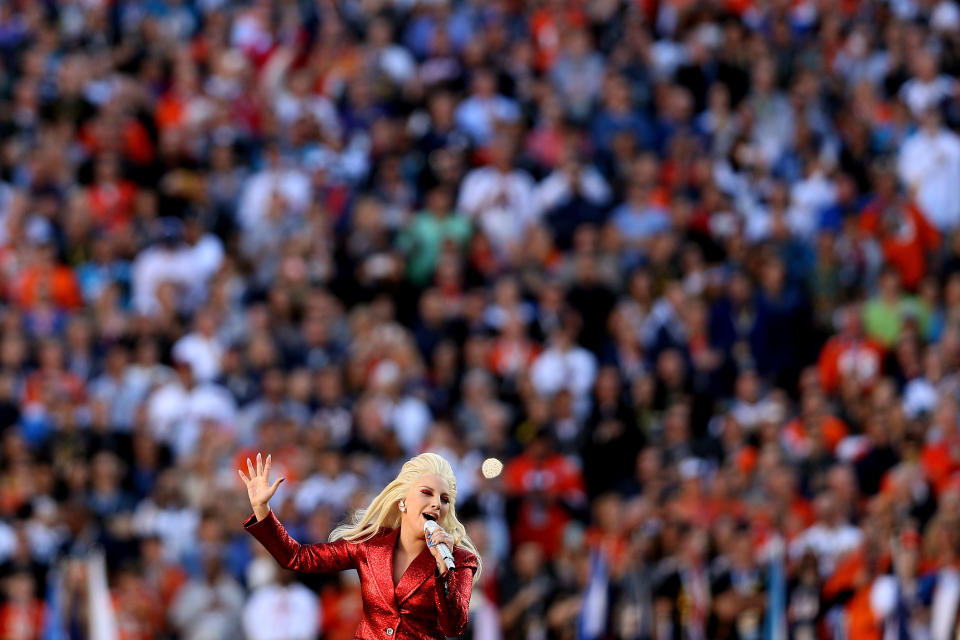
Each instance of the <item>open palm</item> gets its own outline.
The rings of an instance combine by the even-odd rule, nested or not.
[[[277,479],[274,483],[270,484],[269,479],[271,464],[271,456],[267,455],[265,463],[260,453],[257,453],[256,468],[248,456],[247,465],[249,476],[245,475],[242,469],[238,470],[240,476],[246,486],[250,502],[253,507],[266,505],[273,496],[284,478]]]

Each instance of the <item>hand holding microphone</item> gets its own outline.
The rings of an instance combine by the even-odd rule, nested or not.
[[[439,556],[438,560],[441,559],[448,569],[453,569],[455,565],[451,549],[453,542],[452,537],[447,533],[433,520],[426,520],[424,523],[424,533],[428,546],[435,557]]]

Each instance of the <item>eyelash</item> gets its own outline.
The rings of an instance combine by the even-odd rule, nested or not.
[[[445,504],[449,503],[449,498],[443,497],[442,496],[441,501],[441,502]],[[432,495],[431,491],[425,490],[421,490],[421,493],[425,495]]]

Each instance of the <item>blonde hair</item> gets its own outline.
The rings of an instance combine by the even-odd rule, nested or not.
[[[457,518],[455,508],[457,487],[453,469],[447,460],[435,453],[423,453],[405,462],[396,478],[385,487],[371,502],[366,508],[356,510],[348,520],[335,528],[328,537],[331,542],[340,539],[344,539],[350,542],[359,543],[373,538],[381,528],[397,529],[400,525],[402,518],[398,503],[405,498],[409,490],[417,480],[425,475],[434,474],[445,479],[450,488],[450,499],[449,508],[446,515],[439,523],[444,530],[452,536],[455,545],[463,547],[476,555],[478,566],[474,576],[474,583],[479,577],[482,567],[480,556],[476,548],[468,536],[464,527]]]

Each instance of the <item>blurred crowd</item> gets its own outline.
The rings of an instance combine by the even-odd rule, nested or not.
[[[239,525],[251,512],[237,469],[261,450],[285,480],[271,506],[299,541],[321,542],[349,510],[366,504],[411,456],[428,449],[447,456],[458,475],[457,511],[485,559],[466,637],[478,640],[955,639],[960,628],[960,179],[960,5],[948,0],[2,0],[0,15],[0,639],[350,640],[361,610],[356,573],[299,575],[283,571]],[[502,476],[486,480],[478,470],[488,456],[506,463]]]

